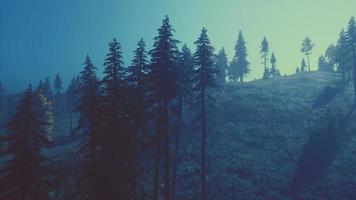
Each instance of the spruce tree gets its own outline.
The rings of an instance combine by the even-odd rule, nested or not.
[[[303,42],[302,45],[301,51],[307,58],[307,65],[309,73],[311,71],[310,64],[310,55],[312,52],[313,47],[314,49],[315,44],[313,43],[312,42],[309,37],[306,37]]]
[[[130,114],[132,119],[134,123],[133,128],[135,132],[136,137],[142,135],[144,130],[145,117],[146,107],[146,90],[148,86],[148,74],[149,72],[148,57],[146,49],[146,44],[142,38],[138,43],[135,51],[134,52],[134,57],[132,61],[132,65],[128,69],[128,83],[130,90]]]
[[[105,172],[104,163],[102,163],[103,156],[102,135],[102,131],[100,125],[99,115],[100,109],[99,110],[100,94],[99,81],[96,74],[96,68],[92,63],[92,62],[87,54],[84,64],[84,69],[80,73],[77,93],[79,94],[79,100],[77,106],[77,110],[79,114],[78,126],[77,126],[76,131],[83,136],[84,143],[80,149],[81,160],[78,180],[71,198],[75,199],[90,200],[103,199],[101,198],[110,199],[115,199],[107,192],[106,187],[107,182],[104,177],[102,177]]]
[[[243,78],[251,71],[249,62],[247,60],[247,52],[246,43],[244,39],[241,30],[238,35],[238,39],[236,43],[235,50],[235,54],[233,59],[230,65],[229,72],[229,78],[234,81],[238,80],[238,79],[242,82],[243,82]]]
[[[300,72],[306,72],[307,68],[307,66],[305,60],[306,59],[302,59],[302,60],[300,68]]]
[[[104,67],[104,76],[101,82],[103,95],[101,102],[102,104],[101,112],[102,132],[103,133],[101,139],[103,151],[103,157],[101,161],[105,169],[103,176],[106,181],[107,199],[132,199],[135,195],[135,165],[135,137],[133,133],[129,131],[129,123],[130,121],[128,107],[129,109],[128,98],[129,94],[126,79],[127,70],[124,66],[120,42],[119,44],[114,38],[113,41],[109,43],[109,51],[105,58]]]
[[[295,72],[296,74],[300,73],[300,71],[299,67],[297,67]]]
[[[73,128],[73,116],[76,111],[76,107],[78,102],[79,93],[78,95],[79,89],[79,82],[78,77],[73,77],[65,93],[66,105],[66,112],[69,113],[70,122],[69,129],[69,133],[72,134],[74,133]]]
[[[218,84],[224,84],[226,81],[226,73],[228,69],[228,59],[224,48],[222,48],[219,52],[217,56],[216,57],[216,68],[218,69],[217,80]]]
[[[271,61],[271,66],[270,73],[272,77],[280,76],[279,70],[277,68],[277,60],[273,52],[271,55],[270,63]]]
[[[50,136],[52,129],[51,119],[52,113],[50,109],[50,105],[47,100],[42,94],[33,92],[31,86],[25,91],[13,117],[10,121],[7,127],[7,134],[1,138],[1,142],[5,142],[7,145],[6,149],[2,153],[6,160],[1,169],[0,186],[0,199],[13,200],[28,200],[49,199],[50,188],[51,184],[50,169],[48,166],[47,159],[43,151],[49,143]]]
[[[58,73],[57,73],[53,83],[54,93],[54,99],[53,97],[54,103],[54,110],[57,117],[59,117],[58,116],[62,110],[62,108],[61,108],[63,103],[61,98],[62,90],[62,80],[59,75]]]
[[[261,43],[260,49],[260,53],[261,59],[263,59],[262,63],[264,66],[264,70],[263,79],[268,79],[271,74],[271,73],[268,67],[267,62],[268,64],[269,49],[269,45],[266,37],[264,37]]]
[[[194,69],[194,59],[192,54],[189,48],[184,44],[181,51],[179,59],[179,78],[178,91],[178,95],[175,112],[174,113],[176,117],[176,126],[174,127],[175,137],[175,145],[174,158],[172,176],[172,191],[171,196],[173,200],[174,200],[176,191],[176,184],[178,164],[178,155],[180,147],[180,143],[181,131],[183,124],[183,109],[185,105],[188,106],[191,104],[192,96],[192,80]]]
[[[206,174],[206,144],[207,132],[206,123],[207,117],[206,106],[206,102],[209,97],[208,90],[212,89],[216,87],[216,77],[217,71],[214,65],[213,51],[214,51],[207,34],[207,29],[203,28],[199,38],[195,43],[197,47],[195,54],[194,52],[195,66],[196,64],[194,77],[195,83],[195,88],[194,88],[197,93],[197,97],[196,101],[200,104],[199,119],[200,126],[201,130],[201,166],[201,199],[204,200],[207,198],[206,187],[207,187]]]
[[[349,74],[352,68],[352,61],[351,55],[352,57],[351,51],[349,51],[347,39],[347,33],[343,30],[342,30],[339,35],[339,38],[337,42],[336,51],[336,61],[338,64],[338,69],[337,71],[342,73],[342,77],[345,82],[346,80],[346,75]]]
[[[178,41],[172,37],[174,30],[170,24],[168,16],[166,16],[162,23],[162,27],[158,29],[159,35],[154,38],[154,47],[149,53],[151,57],[150,73],[149,77],[151,88],[151,97],[154,97],[150,101],[155,102],[158,120],[156,130],[157,131],[156,138],[156,157],[153,199],[158,200],[159,192],[160,154],[161,142],[163,142],[163,149],[165,161],[164,166],[164,200],[169,200],[170,196],[170,141],[169,109],[171,101],[176,97],[178,86],[178,78],[179,70],[177,64],[179,53],[177,46]]]
[[[354,90],[354,100],[356,104],[356,24],[355,19],[356,18],[352,17],[349,22],[348,26],[347,35],[347,41],[350,52],[352,56],[352,63],[353,67],[352,68],[353,72]]]
[[[49,77],[48,76],[45,80],[45,82],[43,84],[43,94],[50,100],[54,99],[53,98],[53,94],[51,85]]]

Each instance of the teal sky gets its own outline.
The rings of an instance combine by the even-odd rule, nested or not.
[[[350,17],[356,15],[356,0],[350,0],[129,0],[125,1],[121,0],[38,0],[34,1],[22,0],[0,0],[0,78],[5,84],[9,92],[16,92],[26,87],[28,83],[37,84],[38,80],[50,75],[52,79],[58,71],[66,83],[82,69],[82,64],[85,56],[88,52],[101,73],[103,69],[102,65],[107,49],[107,43],[115,37],[122,43],[125,60],[125,64],[130,64],[133,51],[138,40],[143,36],[149,49],[165,14],[169,15],[172,25],[176,29],[175,38],[187,44],[194,50],[193,43],[199,35],[201,29],[204,25],[208,30],[208,34],[217,52],[223,45],[231,61],[238,31],[242,30],[246,40],[252,72],[248,77],[248,81],[261,77],[263,69],[259,55],[259,45],[264,35],[268,38],[271,50],[275,52],[281,72],[289,74],[293,73],[303,57],[300,51],[302,40],[308,35],[316,45],[311,58],[312,69],[317,69],[317,59],[331,43],[335,43],[341,29],[345,27]]]

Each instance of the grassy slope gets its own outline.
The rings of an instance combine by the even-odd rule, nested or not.
[[[275,78],[268,80],[258,80],[247,83],[229,83],[222,90],[222,95],[217,102],[217,106],[210,106],[209,114],[208,151],[208,190],[210,199],[243,200],[291,200],[286,194],[292,181],[305,147],[314,136],[319,134],[319,130],[331,123],[336,122],[351,108],[353,97],[351,86],[346,87],[344,91],[326,99],[318,106],[314,106],[316,102],[324,92],[325,85],[336,86],[340,79],[340,74],[313,72],[284,77]],[[303,199],[352,199],[351,195],[355,195],[356,181],[356,137],[350,137],[342,141],[342,146],[329,166],[323,166],[326,170],[323,176],[310,185],[303,185],[300,193]],[[186,123],[188,127],[182,134],[182,148],[179,155],[180,164],[178,169],[177,196],[186,199],[199,199],[199,157],[200,137],[196,128]],[[74,152],[78,147],[78,143],[71,143],[64,146],[59,146],[53,149],[54,154],[58,153],[58,162],[63,164],[62,169],[68,168],[63,176],[69,177],[77,174],[68,165],[77,165]],[[356,132],[355,123],[350,123],[347,132]],[[146,185],[152,185],[152,176],[148,173]],[[186,112],[186,118],[192,118],[192,112]],[[63,127],[59,125],[56,132],[62,132]],[[146,192],[151,193],[151,188],[148,186]],[[65,179],[61,184],[68,185],[64,182],[72,179]],[[65,190],[70,188],[65,187],[63,193],[67,193]]]
[[[282,199],[291,199],[285,195],[294,178],[294,174],[298,166],[298,161],[303,155],[304,148],[312,137],[321,134],[319,130],[335,122],[352,107],[353,91],[349,85],[341,92],[334,95],[325,95],[321,98],[324,92],[324,87],[328,85],[334,87],[340,80],[340,74],[313,72],[284,77],[275,78],[268,80],[258,80],[244,84],[236,83],[228,84],[223,90],[223,96],[218,102],[217,106],[210,111],[208,150],[209,182],[209,196],[213,199],[244,199],[248,200],[269,199],[273,200]],[[336,199],[342,199],[339,195],[340,191],[345,193],[345,187],[341,186],[340,181],[346,181],[350,184],[356,184],[356,172],[353,167],[356,162],[356,155],[354,159],[349,155],[356,151],[356,137],[352,137],[342,141],[341,150],[337,150],[336,157],[329,166],[321,166],[327,170],[320,179],[315,180],[313,184],[302,186],[300,193],[303,199],[317,199],[323,195],[323,188],[331,188],[329,198]],[[199,145],[197,136],[191,140],[193,134],[185,134],[185,146],[180,173],[183,178],[179,179],[181,185],[187,185],[181,189],[181,196],[188,196],[192,199],[196,198],[197,193],[189,190],[198,190],[198,181],[196,175],[199,171],[198,161]],[[355,124],[350,123],[347,132],[355,131]],[[193,161],[183,161],[193,157]],[[309,167],[313,167],[314,163],[309,163]]]

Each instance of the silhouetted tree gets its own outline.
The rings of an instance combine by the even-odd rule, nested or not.
[[[302,59],[301,65],[300,68],[300,72],[306,72],[307,68],[306,70],[307,66],[305,60],[306,59]]]
[[[297,67],[295,73],[297,73],[295,74],[300,73],[300,71],[299,67]]]
[[[261,43],[260,50],[260,55],[262,59],[263,59],[262,64],[264,64],[264,70],[263,79],[267,79],[271,74],[271,73],[268,67],[267,62],[268,64],[269,49],[269,45],[266,37],[264,37]]]
[[[351,58],[352,54],[349,52],[351,52],[348,47],[347,36],[344,30],[342,30],[339,35],[339,37],[336,48],[336,61],[338,64],[338,66],[337,71],[342,73],[343,80],[346,81],[346,76],[351,73],[350,72],[352,68],[352,63]]]
[[[332,72],[332,66],[327,62],[325,57],[323,55],[319,57],[318,62],[318,71],[331,72]]]
[[[43,84],[43,89],[42,93],[48,98],[48,100],[52,101],[53,99],[53,94],[51,84],[49,77],[48,76],[45,80],[45,82]]]
[[[219,52],[217,56],[216,57],[216,68],[218,69],[217,80],[218,84],[224,84],[226,81],[226,73],[228,69],[228,59],[224,48],[222,48]]]
[[[70,121],[69,132],[71,134],[73,134],[73,116],[76,110],[77,105],[78,101],[79,93],[78,95],[79,89],[79,82],[78,77],[73,77],[69,85],[65,94],[66,102],[66,110],[69,114]]]
[[[356,24],[355,19],[353,16],[350,20],[348,25],[347,36],[348,45],[352,56],[353,71],[354,89],[354,95],[355,96],[354,100],[356,104]]]
[[[79,116],[78,124],[76,131],[84,136],[84,143],[80,149],[81,163],[79,166],[80,171],[78,179],[74,190],[72,199],[92,200],[104,198],[107,199],[114,199],[111,193],[108,193],[106,189],[106,177],[102,176],[107,173],[104,165],[108,163],[102,163],[103,158],[102,131],[100,127],[99,112],[100,91],[99,90],[99,81],[96,74],[96,69],[87,54],[84,64],[84,68],[82,72],[80,72],[78,89],[79,99],[77,109]]]
[[[177,94],[178,84],[178,78],[179,70],[177,64],[179,53],[177,46],[178,41],[172,37],[174,30],[170,24],[168,16],[166,16],[162,23],[162,27],[158,29],[159,35],[154,38],[154,48],[149,52],[151,56],[151,65],[150,80],[152,88],[152,95],[154,99],[158,115],[158,120],[156,130],[157,130],[156,139],[156,160],[153,199],[157,200],[159,192],[159,184],[160,146],[161,140],[163,140],[165,162],[164,166],[165,170],[164,175],[164,199],[166,200],[170,199],[170,147],[169,107],[171,100],[175,98]]]
[[[49,195],[51,183],[50,180],[51,171],[48,166],[47,159],[42,150],[49,144],[49,140],[52,129],[51,118],[52,114],[50,109],[50,105],[47,100],[42,94],[33,92],[30,85],[24,94],[18,106],[15,114],[7,126],[7,134],[1,138],[1,141],[7,143],[7,147],[1,154],[7,158],[1,169],[0,186],[0,199],[13,200],[36,200],[41,199],[45,200],[49,199]]]
[[[334,72],[335,71],[335,67],[337,63],[336,62],[337,50],[336,45],[335,47],[332,43],[332,45],[330,45],[327,49],[325,53],[325,58],[328,63],[330,66],[331,72]]]
[[[235,54],[233,59],[230,65],[229,72],[229,78],[234,81],[240,79],[241,82],[243,82],[243,78],[250,72],[250,65],[248,61],[247,60],[247,55],[246,43],[244,39],[241,30],[239,33],[237,42],[235,48]]]
[[[196,67],[195,68],[195,75],[193,80],[196,81],[194,90],[197,92],[197,101],[200,105],[199,118],[201,129],[201,199],[204,200],[206,199],[206,140],[207,136],[206,123],[206,115],[207,117],[206,108],[206,104],[207,98],[213,98],[208,95],[208,90],[216,87],[216,77],[217,71],[214,65],[213,54],[214,49],[211,45],[210,41],[207,34],[207,29],[203,28],[199,38],[195,43],[197,47],[197,49],[194,55]]]
[[[307,64],[309,73],[311,71],[310,66],[310,55],[314,46],[315,46],[309,38],[310,37],[306,37],[303,42],[302,45],[301,51],[307,58]]]
[[[271,66],[270,73],[272,77],[280,76],[280,73],[278,69],[277,68],[277,60],[273,52],[271,55],[270,63],[271,61]]]
[[[101,101],[102,105],[101,115],[102,139],[103,156],[101,162],[105,170],[103,176],[106,181],[105,187],[107,198],[104,199],[133,199],[135,195],[135,141],[135,137],[133,133],[129,131],[129,124],[131,120],[128,115],[128,95],[129,95],[126,77],[127,72],[123,61],[120,42],[119,44],[114,38],[113,41],[109,43],[109,52],[106,56],[104,64],[104,76],[102,80],[102,86],[103,96]]]
[[[62,80],[59,75],[58,73],[57,73],[53,83],[54,93],[54,110],[57,117],[58,119],[58,116],[62,110],[62,104],[63,106],[62,97],[62,89],[63,91],[62,84]]]
[[[179,78],[177,103],[176,108],[174,113],[177,119],[175,127],[175,147],[173,167],[172,176],[172,191],[171,195],[173,200],[174,200],[175,196],[176,188],[176,183],[178,163],[178,155],[180,147],[180,139],[181,131],[183,124],[182,116],[184,104],[188,105],[191,103],[192,91],[193,86],[192,81],[194,69],[194,59],[189,48],[184,44],[181,51],[179,59]]]

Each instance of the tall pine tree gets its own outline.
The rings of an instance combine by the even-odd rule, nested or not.
[[[163,149],[165,161],[164,166],[164,199],[166,200],[170,199],[170,183],[171,185],[170,176],[170,137],[169,114],[170,103],[177,96],[178,82],[178,77],[179,71],[177,63],[179,52],[177,46],[178,41],[172,37],[174,30],[170,24],[168,16],[166,16],[162,23],[162,27],[158,29],[159,35],[154,38],[154,48],[149,52],[151,56],[151,66],[149,78],[151,86],[152,97],[155,99],[149,101],[155,101],[157,113],[157,123],[156,132],[157,130],[156,139],[156,160],[153,199],[157,200],[159,197],[160,164],[161,142],[163,142]]]
[[[185,43],[181,51],[179,59],[179,75],[178,94],[175,112],[174,113],[176,117],[176,124],[174,128],[175,138],[175,142],[174,146],[175,146],[173,166],[172,177],[172,191],[171,195],[173,200],[175,199],[176,190],[177,174],[178,165],[179,165],[178,161],[180,146],[181,131],[183,126],[183,110],[185,106],[189,106],[191,102],[192,98],[192,80],[194,69],[194,59],[190,50]]]
[[[128,86],[126,80],[127,71],[124,65],[120,44],[114,38],[113,41],[109,43],[109,51],[105,58],[104,67],[104,76],[101,82],[103,95],[101,102],[102,102],[101,119],[103,132],[101,139],[103,151],[103,156],[101,161],[105,169],[103,176],[106,180],[106,186],[107,194],[109,199],[132,199],[135,195],[135,137],[133,133],[129,131],[129,121],[130,123],[128,108]]]
[[[228,68],[228,59],[224,48],[222,48],[219,52],[217,56],[216,57],[216,67],[218,70],[217,78],[217,82],[220,84],[224,84],[226,81],[226,75]]]
[[[262,63],[264,66],[264,70],[263,79],[267,79],[270,75],[270,71],[268,67],[268,63],[269,49],[269,44],[266,37],[264,37],[261,43],[260,48],[260,53],[261,59],[263,59]]]
[[[314,49],[315,44],[313,43],[312,42],[309,37],[306,37],[303,41],[301,51],[307,58],[307,65],[309,73],[311,71],[310,62],[310,55],[312,52],[313,47]]]
[[[99,121],[99,102],[100,100],[99,81],[96,74],[96,69],[89,57],[87,56],[84,63],[84,70],[80,73],[77,93],[79,94],[79,100],[77,106],[77,110],[79,114],[78,127],[77,125],[76,131],[80,134],[84,136],[84,143],[80,150],[81,161],[78,180],[71,198],[87,200],[102,199],[100,198],[114,199],[107,192],[105,186],[106,182],[102,175],[105,169],[101,160],[103,156],[101,140],[102,134]]]
[[[207,101],[209,94],[208,90],[216,87],[216,77],[217,71],[214,65],[213,48],[211,44],[207,34],[207,29],[203,28],[199,38],[195,43],[197,47],[195,54],[194,52],[195,64],[196,64],[194,80],[196,81],[195,86],[195,90],[197,93],[197,101],[200,105],[199,120],[201,128],[201,180],[201,199],[204,200],[207,198],[207,193],[206,189],[207,185],[206,174],[206,147],[207,129],[206,124],[207,116],[206,107]]]
[[[13,200],[20,200],[29,199],[27,200],[49,199],[50,187],[50,175],[51,170],[48,166],[47,159],[43,151],[49,143],[50,136],[52,129],[51,119],[52,113],[50,109],[50,105],[46,99],[42,94],[33,92],[31,86],[26,91],[18,106],[15,114],[7,126],[7,134],[1,138],[1,141],[7,143],[7,148],[1,153],[7,159],[1,169],[0,186],[0,199]]]
[[[249,62],[247,60],[247,52],[246,43],[244,39],[241,30],[238,35],[238,39],[235,48],[235,54],[229,68],[229,78],[234,81],[238,80],[238,79],[242,82],[243,82],[243,78],[251,71]]]
[[[353,73],[354,89],[354,100],[356,104],[356,24],[355,19],[356,18],[352,17],[349,22],[348,26],[347,35],[347,40],[349,49],[351,53],[352,57]]]

